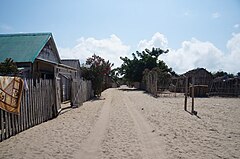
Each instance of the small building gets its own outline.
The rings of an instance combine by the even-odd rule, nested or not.
[[[63,64],[71,67],[76,69],[77,73],[76,71],[76,79],[80,79],[81,77],[81,70],[80,63],[78,59],[62,59],[61,62]]]
[[[3,62],[7,58],[12,58],[16,63],[18,68],[22,68],[22,71],[25,77],[30,78],[34,78],[53,79],[56,71],[55,68],[61,61],[54,41],[53,37],[51,33],[26,33],[22,34],[0,34],[0,62]]]
[[[51,33],[24,33],[20,34],[0,34],[0,62],[2,62],[7,58],[12,58],[16,64],[18,68],[21,68],[22,75],[27,78],[35,79],[34,82],[36,82],[36,79],[55,79],[55,89],[56,99],[59,106],[58,109],[60,109],[60,102],[67,100],[69,100],[71,95],[69,91],[64,91],[61,79],[61,76],[67,77],[73,79],[77,78],[77,69],[67,65],[62,64],[55,42]],[[65,86],[65,88],[70,89],[70,84]]]
[[[171,91],[175,92],[184,93],[185,91],[185,87],[186,77],[188,78],[188,82],[191,84],[192,84],[192,80],[194,76],[195,94],[195,96],[198,97],[206,97],[209,92],[210,88],[212,84],[213,78],[212,74],[205,69],[203,68],[198,68],[189,71],[178,77],[172,77],[172,83],[170,87],[171,89]]]
[[[194,69],[189,71],[184,74],[184,75],[190,79],[190,84],[191,82],[192,77],[196,78],[195,79],[195,85],[207,85],[210,89],[211,83],[212,85],[213,78],[212,74],[205,69],[203,68],[196,68],[198,69]]]

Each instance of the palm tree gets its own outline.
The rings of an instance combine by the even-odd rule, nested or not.
[[[0,63],[0,74],[3,75],[10,75],[19,73],[19,71],[14,61],[12,61],[14,60],[10,58],[7,58],[3,61],[5,62]]]

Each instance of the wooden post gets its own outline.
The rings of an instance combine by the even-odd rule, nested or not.
[[[157,92],[158,88],[157,84],[158,80],[158,76],[157,72],[154,71],[154,83],[155,87],[154,92],[154,96],[157,97]]]
[[[175,87],[175,98],[176,96],[178,83],[178,77],[177,80]]]
[[[186,77],[185,82],[185,97],[184,110],[187,111],[187,101],[188,87],[188,77]]]
[[[192,77],[192,93],[191,91],[192,95],[192,111],[191,111],[193,115],[194,111],[194,91],[195,79],[196,78]]]

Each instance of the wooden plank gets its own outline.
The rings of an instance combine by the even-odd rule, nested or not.
[[[9,138],[9,126],[8,115],[6,111],[4,111],[5,125],[5,135],[6,139]]]
[[[24,91],[22,97],[21,101],[20,105],[21,104],[20,110],[20,114],[18,116],[18,132],[21,132],[22,130],[22,114],[23,112],[22,111],[23,107],[22,109],[23,105],[23,99],[25,95]]]
[[[40,83],[38,83],[38,86],[36,90],[37,94],[36,102],[37,104],[37,125],[40,124],[40,117],[41,113],[40,115],[41,111],[41,104],[40,91]]]
[[[9,132],[8,133],[10,134],[8,134],[10,138],[12,135],[12,124],[11,117],[11,113],[8,112],[7,114],[8,118],[8,126]]]
[[[29,97],[29,101],[31,104],[31,127],[35,126],[34,125],[34,101],[33,97],[34,99],[33,94],[33,87],[32,89],[33,85],[33,79],[30,79],[30,84],[31,88],[29,90],[29,95],[28,99]]]
[[[48,119],[52,119],[53,118],[52,113],[53,115],[52,110],[53,109],[55,102],[55,98],[54,89],[55,91],[54,86],[54,81],[52,80],[50,81],[51,85],[51,88],[49,92],[50,97],[51,101],[51,106],[50,104],[48,111],[49,109],[49,114]]]
[[[49,80],[47,80],[45,84],[48,85],[49,88],[44,90],[44,94],[48,99],[48,100],[44,102],[44,107],[45,105],[44,110],[44,118],[45,120],[43,121],[47,121],[48,119],[48,108],[50,104],[51,106],[51,103],[49,99],[50,99],[50,97],[47,91],[47,90],[51,89],[49,84]],[[47,103],[48,101],[48,105]]]
[[[38,125],[39,121],[38,123],[38,109],[39,103],[37,102],[37,98],[39,95],[37,90],[38,84],[36,81],[36,86],[34,88],[34,100],[35,114],[35,125]]]
[[[12,114],[8,112],[7,114],[8,116],[8,123],[9,133],[9,137],[13,136],[12,135],[12,123],[11,116]]]
[[[32,86],[33,90],[32,94],[33,104],[33,114],[34,118],[33,116],[34,122],[33,126],[37,125],[37,110],[36,97],[37,93],[36,92],[34,84],[33,87]],[[32,82],[34,83],[34,81]]]
[[[24,100],[25,98],[25,113],[26,111],[25,115],[27,116],[25,116],[26,122],[25,120],[26,124],[25,122],[26,126],[26,129],[25,130],[29,128],[30,127],[29,124],[29,102],[27,96],[25,96]]]
[[[44,80],[41,80],[40,85],[39,92],[40,90],[40,97],[42,97],[38,99],[40,99],[40,107],[41,105],[40,110],[40,123],[43,123],[44,119],[43,121],[44,117],[44,112],[43,114],[44,107],[43,109],[44,105],[44,103],[45,97],[44,99],[43,89],[46,89],[42,87],[44,87]]]
[[[28,128],[32,127],[31,126],[31,104],[29,96],[29,90],[25,90],[26,94],[26,99],[25,97],[26,101],[26,104],[25,104],[27,108],[27,116]]]
[[[15,115],[14,117],[15,127],[16,134],[15,135],[19,133],[19,115]]]
[[[45,104],[45,121],[49,120],[49,117],[48,112],[49,108],[51,105],[51,97],[49,93],[49,90],[51,89],[50,80],[47,80],[46,83],[47,86],[48,84],[49,88],[49,89],[46,89],[44,93],[45,93],[45,94],[48,98],[49,99],[45,102],[44,106]]]
[[[46,109],[49,104],[50,106],[49,100],[48,102],[49,97],[48,95],[47,97],[46,90],[51,88],[49,88],[49,85],[47,85],[48,80],[45,80],[44,83],[43,87],[44,85],[44,89],[42,91],[42,95],[44,96],[43,107],[43,122],[47,121],[47,113]]]
[[[32,90],[30,87],[27,88],[30,88],[26,91],[28,104],[29,110],[29,127],[32,127],[33,125],[33,123],[32,114],[33,116],[32,111],[32,102],[31,98]],[[28,86],[30,86],[32,83],[31,79],[29,79],[27,80]]]
[[[47,87],[46,84],[46,79],[44,80],[42,80],[41,85],[40,93],[42,98],[41,101],[41,106],[42,104],[41,109],[41,122],[42,124],[45,120],[45,115],[44,111],[46,99],[47,98],[44,93],[46,88],[47,89],[49,89],[45,87]]]
[[[50,104],[51,106],[51,103],[49,99],[51,98],[48,96],[47,90],[49,90],[50,89],[49,80],[46,80],[45,82],[45,86],[48,86],[48,89],[44,89],[43,95],[49,100],[45,100],[44,103],[44,121],[47,121],[48,120],[47,109],[49,106]]]
[[[23,101],[22,114],[22,121],[23,127],[23,131],[26,130],[26,103],[27,105],[26,100],[26,96],[24,96]]]
[[[51,86],[52,84],[51,92],[54,92],[52,93],[51,94],[51,96],[52,104],[50,108],[49,107],[50,115],[51,120],[54,116],[53,115],[53,107],[54,107],[56,103],[56,98],[55,100],[56,97],[54,91],[55,92],[54,82],[56,81],[52,81]]]
[[[0,141],[3,141],[5,138],[5,136],[4,123],[5,125],[4,120],[4,114],[3,110],[0,109],[0,120],[1,124],[0,127],[1,125],[0,130],[1,132],[0,137]]]
[[[10,119],[11,117],[11,129],[12,135],[10,136],[14,136],[16,134],[15,123],[14,118],[15,114],[11,114]]]
[[[43,97],[41,95],[41,88],[42,90],[41,83],[41,79],[39,82],[38,93],[38,97],[42,97],[37,99],[39,104],[38,107],[38,124],[42,123],[41,119],[42,115],[42,103]]]
[[[30,89],[29,84],[30,86],[30,80],[27,80],[28,88],[28,90],[25,90],[26,96],[27,105],[28,109],[28,120],[29,128],[32,127],[31,120],[31,98],[29,98],[30,94]]]
[[[39,108],[38,115],[39,123],[37,124],[41,124],[42,122],[42,105],[43,97],[40,95],[42,95],[41,92],[42,92],[41,90],[42,88],[41,87],[41,83],[40,81],[38,90],[39,96],[37,96],[42,98],[39,98],[38,97]]]

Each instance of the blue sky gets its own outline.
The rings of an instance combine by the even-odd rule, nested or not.
[[[198,67],[203,67],[212,71],[225,70],[229,72],[235,73],[240,71],[240,64],[237,63],[236,58],[240,56],[240,48],[235,46],[240,44],[240,5],[240,0],[170,0],[166,1],[160,0],[72,0],[0,0],[0,33],[39,32],[52,32],[60,54],[61,58],[78,58],[83,61],[94,53],[98,54],[114,62],[117,67],[121,64],[119,56],[130,56],[132,52],[139,51],[147,47],[159,47],[172,50],[168,54],[162,57],[167,64],[179,73]]]

